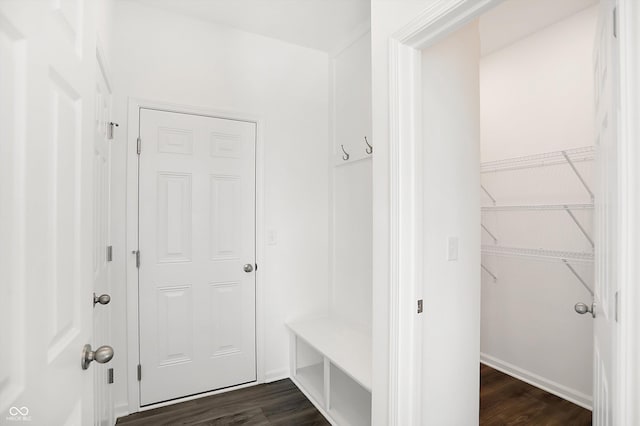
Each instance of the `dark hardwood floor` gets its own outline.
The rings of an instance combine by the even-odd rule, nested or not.
[[[330,425],[289,379],[203,398],[134,414],[118,419],[117,425],[132,426],[193,425],[293,425],[297,426]],[[591,412],[585,409],[491,368],[481,364],[480,426],[510,426],[515,425],[538,426],[584,426],[591,425]]]
[[[132,426],[189,425],[303,425],[311,426],[320,425],[330,425],[326,420],[290,380],[286,379],[271,383],[259,385],[235,391],[224,393],[147,411],[137,413],[118,419],[117,425]]]
[[[584,426],[592,424],[591,411],[585,409],[533,386],[498,371],[481,363],[480,371],[481,375],[480,425],[487,426],[519,425],[536,426]]]

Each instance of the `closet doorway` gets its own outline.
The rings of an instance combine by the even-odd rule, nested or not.
[[[251,122],[141,108],[138,144],[139,242],[136,262],[139,272],[139,361],[140,405],[144,406],[183,397],[256,381],[256,255],[256,124]]]
[[[596,12],[598,20],[593,59],[588,68],[593,75],[592,119],[593,138],[551,151],[542,150],[494,159],[498,161],[516,158],[516,163],[541,162],[540,167],[565,164],[567,177],[574,176],[576,186],[587,200],[506,201],[492,194],[494,201],[481,189],[480,145],[481,135],[479,68],[481,53],[477,18],[502,2],[486,2],[430,8],[398,34],[392,48],[391,82],[392,86],[391,145],[399,145],[399,156],[392,159],[392,201],[396,190],[399,198],[399,252],[417,253],[414,269],[410,259],[401,259],[401,271],[420,270],[413,275],[405,273],[403,282],[397,281],[401,295],[423,300],[423,314],[415,321],[402,311],[395,311],[401,342],[408,343],[414,335],[421,347],[416,367],[422,370],[422,399],[408,407],[409,413],[427,424],[470,424],[477,421],[478,355],[480,348],[480,324],[481,276],[486,275],[498,285],[501,277],[489,267],[481,270],[481,234],[485,233],[485,255],[508,254],[510,259],[535,258],[566,272],[575,291],[586,291],[587,297],[571,300],[564,315],[579,321],[594,321],[594,346],[587,344],[586,353],[593,351],[593,365],[586,365],[586,374],[593,370],[594,418],[597,424],[615,424],[620,385],[616,354],[620,347],[615,337],[620,334],[618,285],[624,284],[616,276],[620,260],[618,248],[626,238],[620,227],[618,194],[624,189],[619,177],[627,172],[617,153],[630,143],[617,138],[618,41],[615,2],[601,1]],[[490,235],[481,225],[481,196],[491,200],[487,207],[550,207],[563,206],[555,210],[568,218],[586,250],[517,246],[500,247],[500,235]],[[546,316],[552,306],[538,303],[507,307],[516,313]],[[537,348],[532,342],[526,351],[554,367],[554,354]],[[593,230],[575,212],[579,203],[594,211]],[[579,271],[575,264],[594,262],[594,284],[587,281],[588,275]],[[579,168],[590,161],[594,162],[593,187],[589,187],[588,176]],[[400,344],[396,350],[401,361],[412,362],[412,352]],[[398,377],[397,406],[402,407],[403,377]],[[407,237],[417,232],[424,237],[419,242]],[[583,317],[573,311],[575,302],[585,302],[577,307]],[[421,100],[415,100],[415,89],[420,88]],[[503,178],[502,183],[515,184],[515,179]],[[526,335],[528,331],[525,323],[520,332]],[[555,242],[568,242],[561,235]],[[551,180],[548,172],[540,179]],[[503,326],[514,325],[505,319]],[[590,189],[595,202],[590,202]],[[411,115],[418,112],[418,120]]]
[[[477,314],[480,297],[480,362],[589,410],[592,406],[592,368],[595,372],[601,398],[608,402],[613,358],[600,356],[604,348],[594,345],[593,321],[610,321],[614,315],[610,295],[616,291],[614,278],[600,277],[594,289],[594,257],[606,243],[610,231],[593,232],[603,227],[616,203],[612,190],[602,191],[610,176],[597,176],[596,167],[615,174],[607,160],[616,136],[596,128],[595,91],[610,92],[607,80],[602,84],[592,58],[598,8],[590,2],[571,16],[557,18],[555,9],[548,10],[550,23],[502,44],[490,39],[510,21],[527,19],[531,9],[524,0],[503,3],[422,52],[423,92],[424,186],[431,195],[425,201],[425,293],[450,298],[465,290],[474,297],[458,303]],[[528,419],[534,424],[563,424],[551,403],[529,400],[518,393],[506,390],[501,397],[501,408],[485,414],[489,407],[480,406],[487,425],[499,424],[505,415]],[[430,322],[429,316],[451,319],[452,328],[459,313],[425,299],[425,330],[428,336],[436,337],[441,327]],[[429,353],[433,342],[424,342],[423,382],[428,382],[435,374],[433,364],[442,372],[441,363]],[[479,368],[461,358],[455,374]],[[598,305],[595,320],[590,313],[580,316],[574,309],[575,303],[583,313]],[[433,404],[435,396],[428,392],[422,397],[425,405]],[[476,342],[469,339],[460,348],[471,352]],[[446,257],[433,256],[444,241]],[[610,258],[600,263],[600,268],[609,268]],[[431,274],[441,277],[436,284],[428,279]]]

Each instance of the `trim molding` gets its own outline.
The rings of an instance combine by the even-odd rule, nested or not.
[[[116,420],[121,417],[124,417],[130,414],[128,404],[119,404],[114,406],[114,416]]]
[[[486,11],[500,4],[503,0],[440,0],[434,2],[391,38],[389,49],[389,137],[390,196],[389,217],[390,241],[389,268],[389,425],[416,424],[421,394],[420,383],[413,378],[420,376],[419,356],[421,347],[416,316],[411,314],[417,291],[417,277],[403,274],[414,262],[419,249],[414,239],[404,233],[408,230],[416,230],[417,199],[415,170],[407,170],[406,158],[418,148],[416,142],[415,93],[419,93],[419,69],[415,59],[418,50],[436,42]],[[640,19],[640,5],[634,0],[618,0],[620,28],[620,88],[621,93],[620,132],[620,191],[622,202],[620,227],[621,249],[620,290],[620,330],[618,342],[618,399],[616,403],[621,425],[640,424],[640,406],[636,403],[640,396],[640,313],[634,306],[640,298],[640,266],[637,262],[640,252],[640,148],[640,124],[637,120],[640,112],[640,30],[636,24]]]
[[[420,125],[421,107],[421,57],[420,50],[450,34],[504,0],[441,0],[434,2],[408,24],[391,37],[389,47],[389,164],[390,196],[389,215],[390,243],[389,266],[389,413],[388,424],[393,426],[419,424],[421,419],[421,353],[422,349],[421,324],[416,313],[415,304],[422,291],[421,261],[423,249],[421,245],[422,223],[422,210],[421,168],[418,162],[421,157],[421,129]]]
[[[576,390],[565,386],[536,374],[484,353],[480,353],[480,362],[499,371],[557,396],[589,410],[592,410],[592,397]]]
[[[261,266],[256,274],[256,382],[197,395],[199,397],[263,383],[265,379],[265,334],[263,278],[261,271],[265,270],[264,266],[266,242],[264,236],[265,204],[264,173],[265,152],[263,136],[265,132],[265,121],[256,115],[235,111],[183,105],[159,101],[129,98],[128,105],[127,137],[126,220],[126,277],[127,345],[127,371],[128,413],[141,412],[139,385],[135,372],[139,360],[138,274],[135,258],[131,253],[138,249],[138,175],[137,140],[139,132],[140,108],[158,109],[164,111],[203,115],[219,118],[246,121],[256,123],[256,263]],[[169,402],[173,403],[188,399],[179,399]],[[142,410],[149,409],[145,406]]]
[[[620,77],[619,143],[620,191],[620,268],[619,273],[620,309],[618,341],[618,399],[617,403],[618,421],[620,425],[636,425],[640,424],[640,348],[640,312],[637,308],[637,304],[640,299],[640,266],[637,261],[640,256],[640,167],[640,123],[637,118],[640,114],[640,29],[637,24],[640,20],[640,3],[636,0],[618,0]]]
[[[265,372],[264,377],[264,383],[269,383],[277,381],[284,379],[290,378],[289,369],[287,368],[282,368],[284,369],[272,370]]]

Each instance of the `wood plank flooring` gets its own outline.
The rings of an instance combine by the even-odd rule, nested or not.
[[[480,425],[485,426],[525,425],[530,426],[586,426],[592,424],[591,411],[585,409],[533,386],[509,376],[481,363]]]
[[[330,425],[289,379],[221,394],[134,414],[118,419],[117,425],[132,426],[191,425],[287,425],[303,426]],[[591,426],[591,412],[587,410],[487,366],[481,365],[480,426]]]
[[[118,419],[117,425],[131,426],[192,425],[205,425],[209,426],[228,425],[297,425],[313,426],[330,425],[326,420],[290,380],[286,379],[271,383],[259,385],[235,391],[224,393],[147,411],[137,413]]]

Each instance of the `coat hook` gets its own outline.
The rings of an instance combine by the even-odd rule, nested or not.
[[[372,154],[373,150],[373,149],[372,145],[368,143],[367,137],[365,135],[364,139],[366,144],[367,144],[367,148],[365,150],[367,154]]]
[[[345,150],[343,145],[341,145],[341,148],[344,154],[342,157],[343,160],[346,161],[348,160],[350,156]]]

